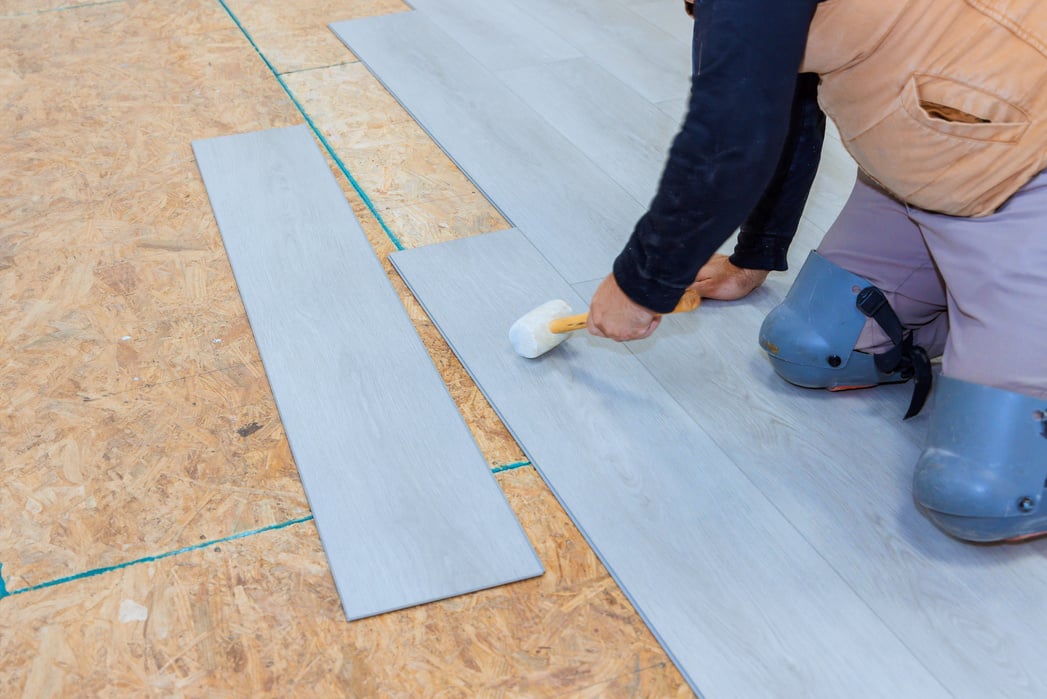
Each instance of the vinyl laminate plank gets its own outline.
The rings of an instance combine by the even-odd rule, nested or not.
[[[677,125],[681,125],[686,115],[689,101],[688,98],[679,98],[657,102],[656,105],[664,113],[674,120]]]
[[[236,279],[347,617],[358,618],[538,575],[542,567],[478,449],[307,128],[300,126],[197,141],[193,146]],[[404,415],[413,417],[409,434],[402,429]]]
[[[683,0],[642,0],[638,2],[621,2],[632,11],[649,22],[660,28],[688,46],[690,46],[693,33],[694,20],[685,13]]]
[[[505,0],[411,0],[410,4],[451,36],[482,64],[491,70],[510,69],[582,56],[580,51],[551,29]]]
[[[510,0],[520,9],[529,13],[537,20],[566,37],[586,55],[635,89],[654,103],[675,98],[686,98],[690,92],[691,60],[690,41],[685,41],[647,21],[623,5],[602,0]]]
[[[588,58],[581,58],[499,72],[498,76],[506,85],[591,159],[637,200],[645,204],[650,202],[656,192],[670,145],[680,123]]]
[[[393,262],[569,513],[693,687],[706,697],[946,696],[941,687],[740,470],[680,408],[625,348],[580,334],[539,360],[525,360],[513,354],[505,334],[512,321],[539,303],[558,297],[582,306],[579,298],[523,235],[514,229],[394,254]]]
[[[496,205],[514,225],[527,228],[530,238],[568,280],[581,281],[605,274],[645,208],[437,26],[417,11],[336,23],[331,28],[376,75]]]
[[[935,529],[914,507],[911,492],[912,469],[920,452],[926,428],[927,414],[902,422],[911,386],[884,386],[874,390],[836,393],[795,388],[777,379],[755,338],[765,313],[779,303],[789,283],[773,276],[771,284],[741,303],[706,302],[694,315],[667,317],[653,338],[630,345],[631,350],[696,422],[700,424],[758,488],[935,676],[957,697],[1047,696],[1047,672],[1043,671],[1047,640],[1026,630],[1047,625],[1047,606],[1041,594],[1047,581],[1046,542],[1032,542],[1030,548],[973,546],[954,541]],[[576,287],[584,297],[596,289],[593,283]]]

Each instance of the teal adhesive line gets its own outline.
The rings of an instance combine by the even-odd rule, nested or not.
[[[495,474],[520,468],[530,466],[533,464],[529,461],[521,461],[495,467],[491,470],[492,474]]]
[[[353,176],[288,86],[281,75],[262,52],[250,34],[229,7],[224,0],[217,0],[271,72],[303,117],[308,125],[342,173],[350,183],[396,248],[401,251],[405,249],[398,237],[394,234],[385,222],[368,196]]]
[[[310,515],[304,517],[253,530],[242,532],[218,539],[198,544],[155,556],[146,557],[112,566],[95,569],[9,592],[6,587],[2,573],[3,566],[0,562],[0,599],[6,597],[33,591],[103,574],[143,563],[152,562],[173,556],[205,548],[217,544],[257,534],[280,529],[312,520],[314,516]],[[533,465],[528,461],[521,461],[508,464],[500,465],[491,469],[491,473],[495,474]]]
[[[127,568],[135,565],[157,561],[178,555],[206,548],[214,545],[239,539],[262,533],[281,529],[313,520],[313,514],[303,517],[252,530],[241,532],[228,536],[186,547],[158,555],[141,558],[111,566],[94,569],[73,575],[45,582],[11,591],[7,590],[0,575],[0,599],[7,597],[55,586]]]
[[[42,14],[87,8],[106,5],[126,2],[128,0],[99,0],[101,1],[73,5],[69,5],[43,9],[27,12],[16,13],[9,15],[3,15],[0,19],[8,19],[12,18],[34,16]]]

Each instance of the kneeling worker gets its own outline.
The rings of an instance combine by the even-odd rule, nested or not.
[[[1047,1],[1025,0],[700,0],[694,5],[693,82],[688,115],[672,146],[657,194],[590,304],[590,332],[623,341],[648,336],[690,285],[709,298],[737,299],[761,284],[770,270],[781,270],[818,164],[826,112],[861,170],[850,199],[816,251],[811,253],[785,300],[764,322],[759,340],[780,376],[800,386],[835,389],[914,380],[911,415],[919,411],[931,383],[930,356],[943,356],[926,448],[916,466],[913,491],[924,511],[941,529],[960,538],[978,541],[1013,539],[1047,533],[1047,360],[1035,349],[1047,345],[1047,232]],[[712,254],[740,226],[738,244],[731,258]]]

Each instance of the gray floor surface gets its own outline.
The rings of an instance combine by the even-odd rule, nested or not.
[[[667,129],[644,101],[674,120],[686,96],[673,91],[689,68],[686,24],[678,29],[666,7],[590,0],[424,2],[413,12],[334,25],[335,30],[519,229],[401,253],[393,261],[697,692],[709,697],[766,696],[1047,697],[1047,642],[1037,632],[1047,621],[1042,591],[1047,588],[1047,542],[978,547],[948,539],[914,509],[910,474],[926,431],[926,414],[902,423],[909,390],[905,385],[838,394],[799,389],[780,383],[754,341],[763,315],[780,301],[807,254],[830,226],[853,184],[855,167],[830,129],[822,164],[790,258],[791,268],[739,303],[708,302],[694,314],[668,318],[654,338],[622,347],[580,336],[536,363],[513,356],[504,332],[516,317],[553,297],[582,305],[627,237],[652,188],[639,173],[652,171],[652,154],[667,144]],[[515,47],[512,56],[488,61],[490,46]],[[654,83],[651,64],[671,73]]]
[[[346,615],[354,619],[539,575],[543,568],[465,424],[307,127],[298,126],[197,141],[192,144]],[[411,439],[403,439],[403,417],[411,416]]]

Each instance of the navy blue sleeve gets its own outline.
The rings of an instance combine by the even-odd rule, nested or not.
[[[782,161],[798,91],[799,70],[813,13],[818,0],[699,0],[695,3],[694,70],[688,114],[672,145],[658,191],[614,265],[614,275],[620,287],[634,301],[656,312],[670,312],[707,259],[757,207]]]
[[[760,200],[741,226],[734,252],[729,258],[732,263],[741,268],[783,271],[787,269],[787,253],[796,231],[819,164],[824,137],[825,117],[817,102],[818,75],[807,73],[799,76],[794,98],[790,128],[780,161]]]

